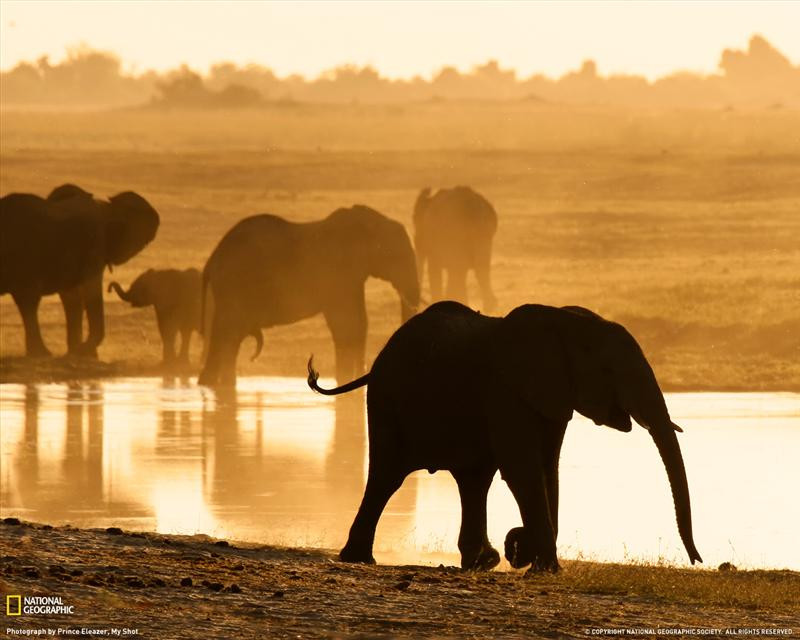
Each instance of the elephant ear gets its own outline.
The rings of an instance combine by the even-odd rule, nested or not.
[[[143,249],[155,237],[160,221],[158,213],[144,198],[133,192],[124,192],[109,198],[109,215],[107,231],[107,253],[106,260],[108,264],[119,265],[129,260]]]
[[[514,310],[505,317],[497,327],[492,359],[493,365],[492,374],[503,389],[519,392],[521,399],[527,407],[545,419],[564,424],[571,419],[573,410],[572,389],[567,360],[562,339],[553,323],[552,308],[539,305],[525,305]]]
[[[563,315],[563,321],[560,325],[566,349],[573,386],[576,411],[600,425],[604,425],[627,433],[632,429],[630,403],[625,396],[629,389],[626,373],[635,354],[630,354],[631,346],[623,328],[586,309],[579,307],[567,307],[560,310]]]

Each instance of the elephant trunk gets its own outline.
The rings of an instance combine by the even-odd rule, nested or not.
[[[694,544],[692,528],[690,500],[687,480],[684,463],[674,426],[668,421],[666,424],[653,425],[649,429],[666,469],[674,502],[679,533],[689,556],[692,564],[702,559]]]
[[[113,291],[124,301],[132,304],[133,302],[129,291],[127,292],[120,286],[118,282],[112,281],[108,286],[107,291],[109,292]]]

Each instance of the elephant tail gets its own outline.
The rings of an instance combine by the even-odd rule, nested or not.
[[[263,339],[263,335],[260,327],[256,327],[258,328],[254,328],[250,334],[256,341],[256,349],[252,357],[251,356],[251,361],[255,361],[258,357],[262,351],[264,342]]]
[[[337,395],[345,393],[368,384],[370,374],[368,373],[352,381],[338,387],[331,389],[322,388],[318,384],[319,373],[313,367],[313,353],[308,360],[308,376],[307,381],[308,385],[312,390],[324,395]]]

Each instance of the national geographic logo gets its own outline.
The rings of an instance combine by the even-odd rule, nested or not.
[[[61,597],[26,596],[16,595],[6,595],[6,616],[35,615],[59,615],[74,614],[74,605],[65,605]]]
[[[21,600],[22,600],[20,595],[6,595],[6,616],[20,616],[22,612],[22,605]]]

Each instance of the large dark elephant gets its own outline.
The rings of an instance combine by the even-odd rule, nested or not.
[[[126,292],[115,280],[109,284],[108,291],[115,291],[120,298],[135,307],[153,306],[163,347],[163,364],[188,364],[191,336],[194,331],[199,332],[201,327],[201,274],[198,269],[190,268],[185,270],[169,269],[149,269],[138,276]],[[176,353],[176,340],[179,333],[181,338],[180,352]]]
[[[431,188],[421,190],[414,207],[415,246],[419,278],[423,281],[424,267],[427,260],[431,296],[434,301],[442,299],[442,285],[443,271],[447,271],[446,298],[467,303],[467,272],[474,270],[481,292],[484,310],[490,312],[497,306],[497,300],[492,290],[490,276],[492,245],[497,226],[497,215],[491,204],[482,196],[469,187],[460,186],[450,189],[441,189],[431,197]]]
[[[578,307],[559,308],[524,304],[502,318],[484,316],[454,301],[435,304],[403,325],[389,340],[367,375],[335,389],[323,390],[309,361],[309,386],[325,394],[340,394],[368,383],[369,467],[366,490],[340,559],[353,562],[371,562],[375,528],[385,504],[410,472],[421,469],[450,471],[457,482],[462,504],[462,520],[458,543],[464,568],[491,568],[499,562],[499,554],[491,546],[486,533],[486,495],[497,469],[512,491],[520,510],[524,527],[510,530],[505,554],[515,568],[532,564],[532,570],[558,570],[556,543],[558,527],[558,464],[564,432],[574,410],[600,424],[630,432],[632,418],[650,432],[664,463],[673,494],[679,532],[691,561],[701,560],[693,542],[689,492],[682,456],[671,418],[653,372],[634,338],[621,326]]]
[[[273,215],[258,215],[241,220],[224,236],[207,261],[203,274],[203,294],[205,299],[204,330],[207,343],[207,358],[197,382],[207,385],[231,385],[235,383],[235,365],[240,343],[248,335],[255,335],[260,347],[261,328],[292,323],[322,312],[334,339],[337,379],[346,380],[363,373],[367,330],[365,282],[370,276],[389,281],[400,296],[402,321],[411,316],[419,302],[419,288],[413,248],[403,225],[362,204],[336,210],[323,220],[306,223],[293,223]]]
[[[68,354],[95,357],[105,332],[102,281],[104,267],[123,264],[137,254],[155,237],[159,224],[159,214],[145,199],[133,192],[122,192],[105,201],[96,199],[75,185],[66,184],[54,189],[47,199],[31,194],[13,193],[0,198],[0,294],[11,293],[24,322],[26,352],[27,356],[44,356],[50,354],[42,339],[37,314],[41,296],[59,293],[66,317]],[[83,342],[82,319],[85,310],[90,331]]]

